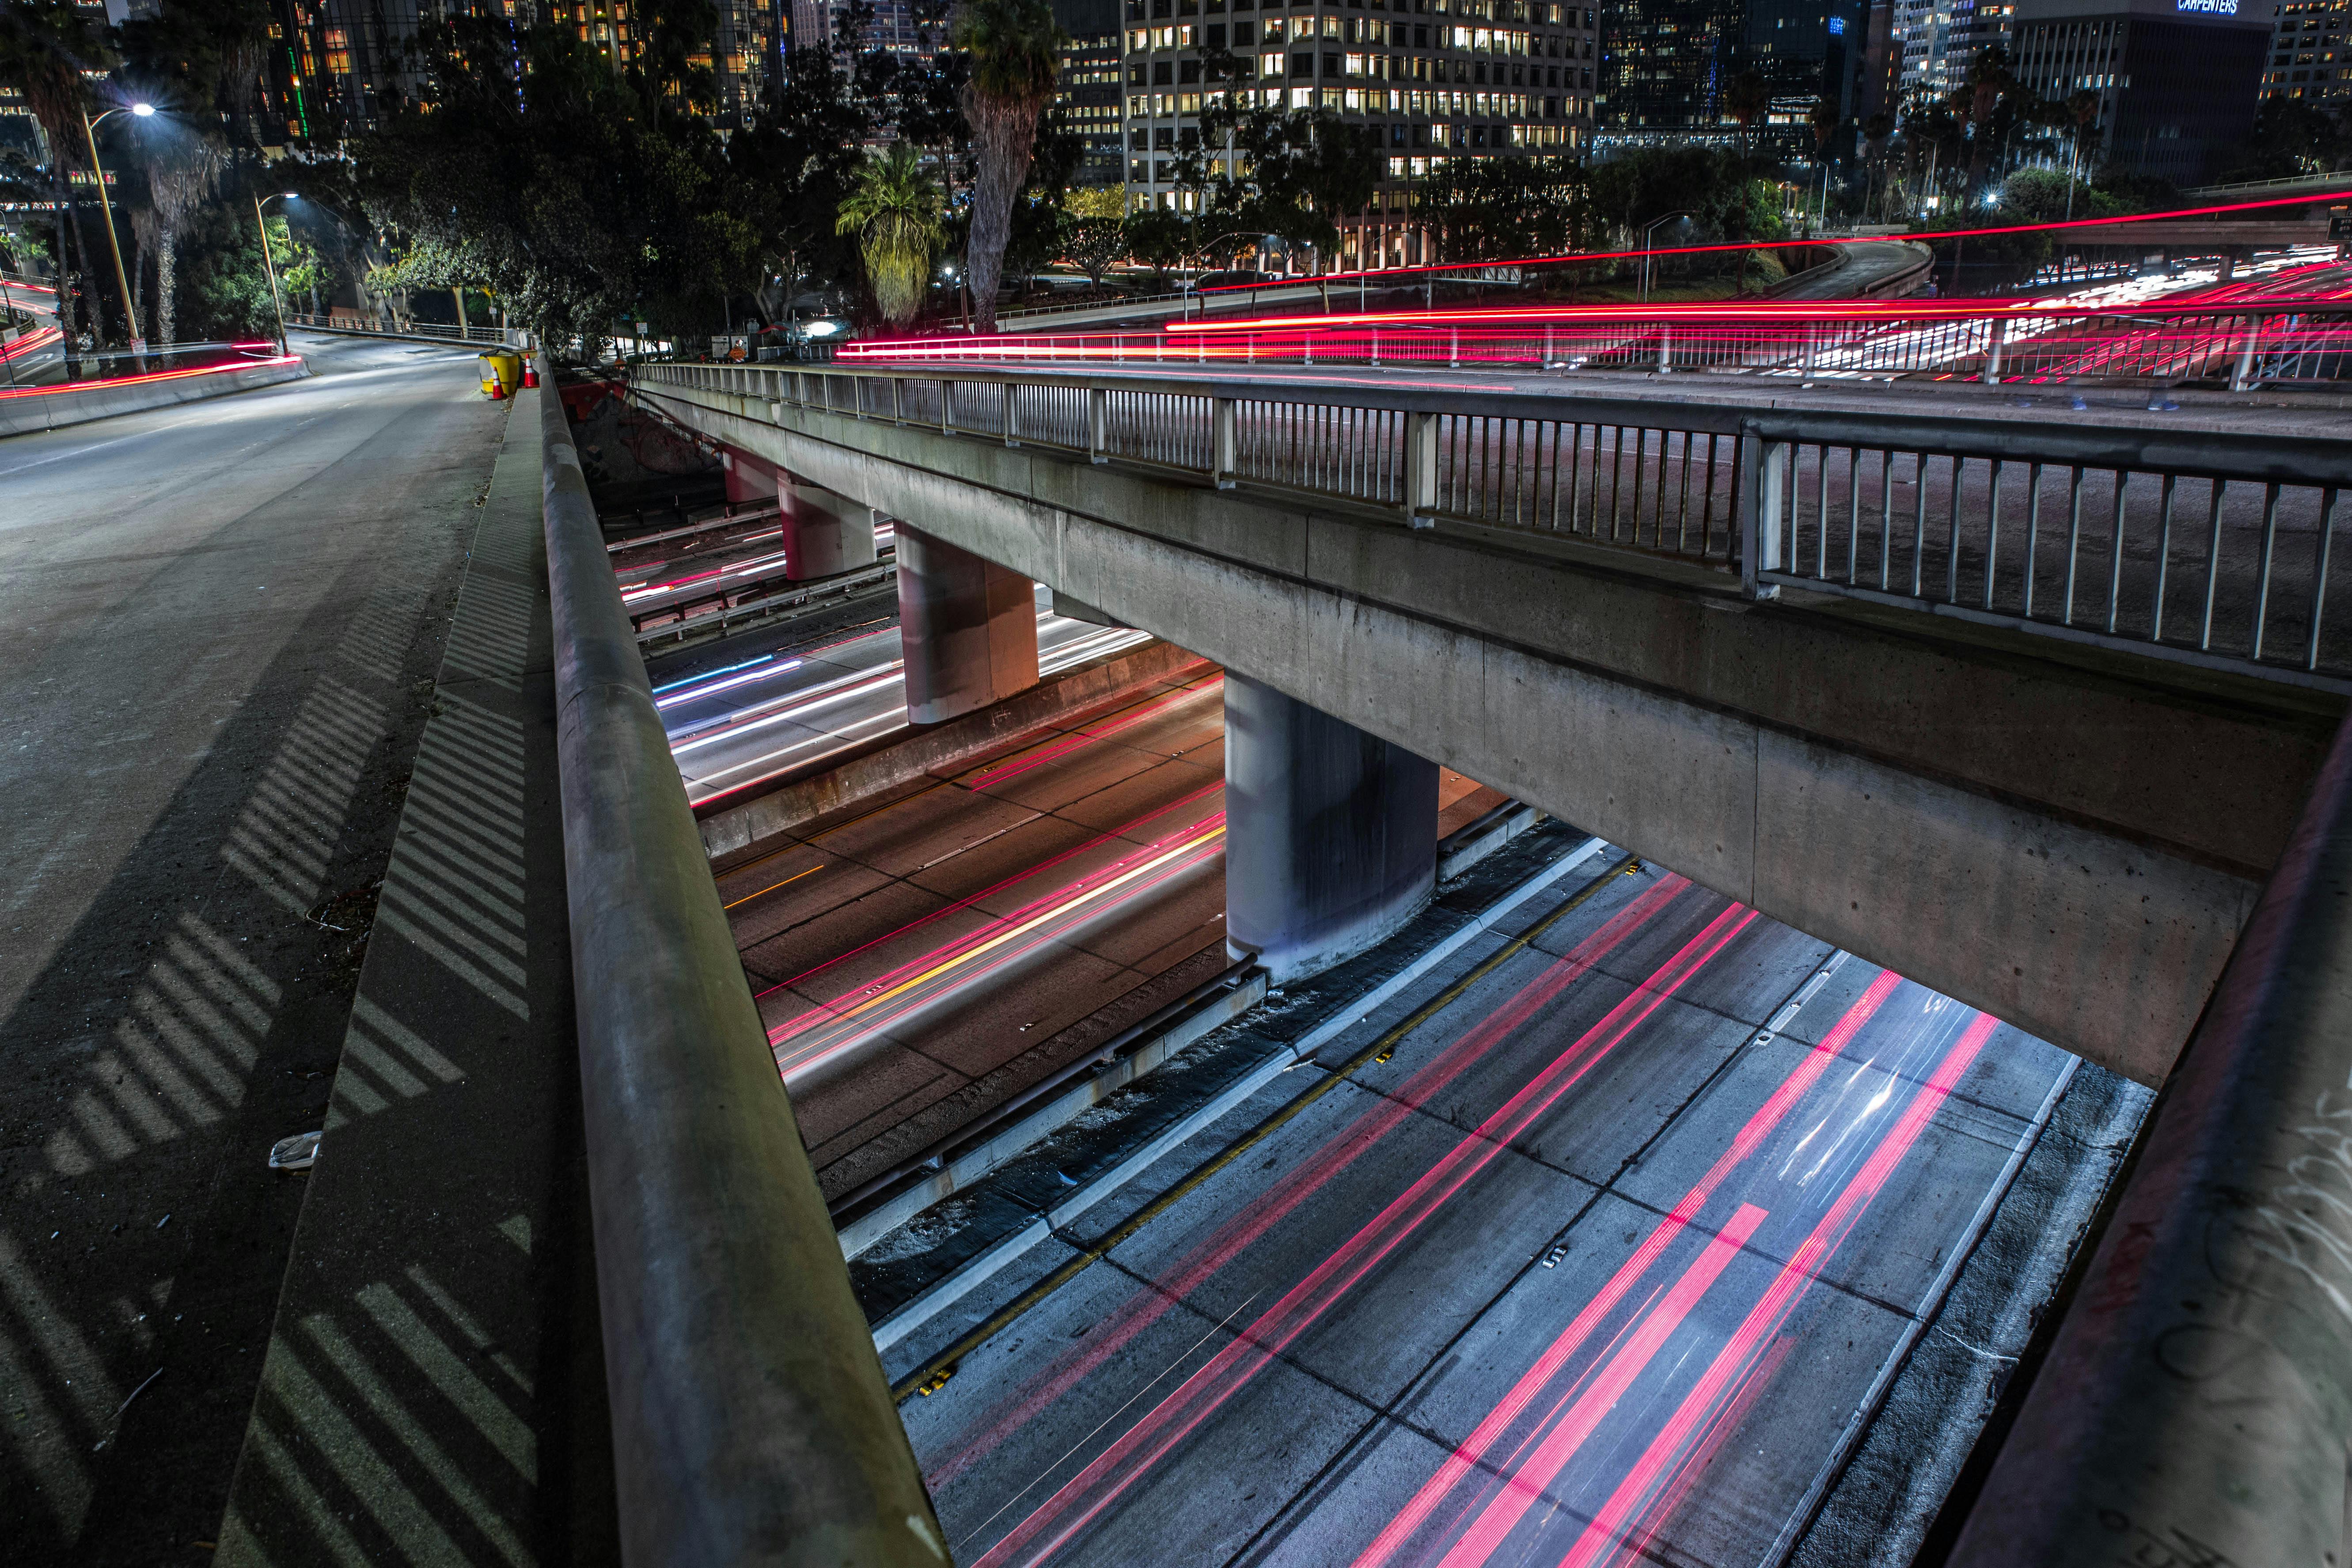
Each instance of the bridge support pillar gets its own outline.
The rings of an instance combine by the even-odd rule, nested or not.
[[[721,450],[727,500],[731,507],[773,499],[779,494],[779,476],[773,466],[762,459],[730,447]]]
[[[1038,674],[1034,589],[1031,580],[900,522],[896,525],[897,572],[908,720],[916,724],[939,723],[1034,686]]]
[[[1438,774],[1437,764],[1230,670],[1225,680],[1227,941],[1235,958],[1255,952],[1277,984],[1328,967],[1385,939],[1421,909],[1433,892]]]
[[[787,559],[787,576],[793,581],[822,577],[873,564],[877,559],[873,510],[837,493],[786,479],[779,487],[780,517]]]

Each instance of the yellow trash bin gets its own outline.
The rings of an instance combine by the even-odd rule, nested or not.
[[[485,352],[478,356],[482,389],[485,395],[494,399],[510,396],[521,384],[521,361],[520,355],[509,348]]]

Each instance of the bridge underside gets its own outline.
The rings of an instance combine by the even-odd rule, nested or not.
[[[640,387],[635,395],[709,437],[854,499],[1601,835],[1645,858],[2145,1083],[2160,1082],[2189,1033],[2317,770],[2344,704],[2324,693],[1824,596],[1751,605],[1724,573],[1534,533],[1448,523],[1410,531],[1394,516],[1203,484],[1201,479],[700,389]]]

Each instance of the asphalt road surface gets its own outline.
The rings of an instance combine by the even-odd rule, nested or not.
[[[0,1535],[11,1562],[142,1564],[206,1561],[253,1396],[303,1183],[265,1168],[273,1140],[319,1126],[452,595],[508,410],[479,396],[472,350],[304,337],[317,377],[225,398],[0,441],[0,607],[12,634],[0,670],[0,793],[9,813],[0,854]]]
[[[1024,747],[818,823],[814,831],[724,873],[719,884],[776,1058],[826,1192],[837,1195],[1051,1073],[1226,967],[1223,936],[1223,721],[1221,673],[1206,668],[1146,690],[1119,709],[1073,728],[1043,730]],[[1495,804],[1500,797],[1447,769],[1441,775],[1441,832]],[[1065,621],[1050,636],[1065,650],[1082,650],[1102,629]],[[892,631],[869,637],[874,654],[895,651]],[[820,688],[845,679],[814,658]],[[856,676],[895,695],[897,677]]]
[[[1516,951],[1495,932],[1468,974],[1438,976],[1324,1047],[1318,1061],[1335,1066],[1390,1033],[1389,1047],[964,1358],[950,1382],[902,1409],[958,1563],[1597,1564],[1777,1562],[1851,1429],[1933,1310],[2074,1068],[2064,1053],[1660,871],[1569,879],[1539,901]],[[1227,1124],[1245,1127],[1300,1089],[1287,1074]],[[1071,1254],[1058,1239],[1029,1267],[1040,1274]]]
[[[765,648],[758,634],[730,639],[725,647],[742,650],[740,658],[707,651],[697,659],[698,674],[658,680],[655,695],[691,800],[698,805],[745,795],[784,773],[813,766],[906,727],[904,672],[896,623],[813,647]],[[1042,588],[1038,621],[1039,668],[1045,678],[1150,641],[1147,632],[1103,626],[1055,615]]]

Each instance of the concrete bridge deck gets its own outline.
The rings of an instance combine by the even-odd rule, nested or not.
[[[847,374],[722,382],[682,366],[644,374],[634,394],[707,435],[854,498],[1580,826],[1708,886],[2145,1082],[2159,1082],[2189,1033],[2344,711],[2341,693],[1790,588],[1780,603],[1754,603],[1720,564],[1609,547],[1549,529],[1453,521],[1412,530],[1391,505],[1237,479],[1225,489],[1181,455],[1103,462],[1039,445],[848,412]],[[1279,399],[1449,415],[1740,430],[1742,419],[1925,416],[1919,395],[1877,390],[1773,395],[1454,373],[1280,371],[1192,377],[1164,365],[1156,374],[1074,372],[1059,380],[1179,398]],[[2200,442],[2278,443],[2286,474],[2334,436],[2333,413],[2216,399],[2156,414],[2110,395],[2076,410],[2053,400],[1970,399],[1976,437],[2059,457],[2088,441],[2129,448],[2120,466],[2153,471]],[[891,374],[984,380],[994,372],[899,366]]]

